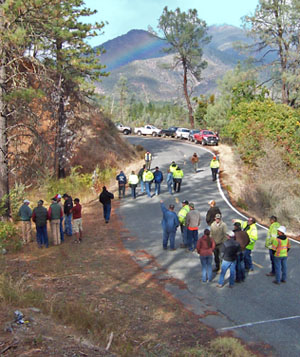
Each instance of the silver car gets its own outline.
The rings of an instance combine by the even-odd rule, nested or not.
[[[188,139],[189,137],[190,130],[186,128],[179,128],[177,129],[175,134],[176,138],[183,139]]]

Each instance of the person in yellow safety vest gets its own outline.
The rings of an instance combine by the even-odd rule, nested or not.
[[[213,156],[213,158],[210,163],[210,166],[212,174],[212,181],[216,181],[218,172],[219,170],[219,165],[220,167],[219,161],[216,156]]]
[[[188,247],[187,240],[187,236],[186,217],[187,214],[190,210],[189,203],[187,200],[183,200],[185,201],[182,201],[182,207],[178,213],[178,217],[180,225],[181,233],[183,242],[184,243],[180,244],[180,248],[186,248]]]
[[[145,185],[147,196],[151,198],[151,184],[154,178],[154,176],[152,172],[150,170],[146,169],[145,168],[143,175],[143,180],[145,183]]]
[[[241,227],[244,232],[245,230],[248,235],[250,241],[248,245],[247,245],[245,249],[244,256],[245,270],[249,271],[253,271],[253,267],[251,254],[256,242],[258,238],[258,234],[257,230],[256,221],[254,217],[250,217],[247,221],[242,221],[238,219],[237,220],[233,220],[233,223],[238,222],[241,224]]]
[[[147,169],[150,170],[151,167],[152,155],[148,150],[145,154],[145,164]]]
[[[277,230],[278,235],[277,238],[273,238],[272,243],[272,249],[274,253],[275,279],[273,282],[275,284],[280,284],[280,282],[285,283],[287,278],[287,262],[288,252],[290,249],[290,244],[289,240],[286,235],[286,227],[282,226],[280,226]]]
[[[132,198],[136,199],[136,188],[138,184],[139,180],[138,176],[136,175],[134,171],[132,171],[129,177],[129,178],[128,182],[131,189],[131,194]]]
[[[173,185],[174,192],[180,193],[181,182],[182,184],[182,179],[184,175],[183,171],[179,168],[181,167],[177,167],[177,169],[173,172],[173,176],[174,186]]]
[[[176,170],[178,166],[175,162],[176,161],[172,161],[172,162],[169,168],[170,172],[173,174],[175,170]]]
[[[277,217],[273,215],[270,218],[270,224],[269,228],[267,232],[267,235],[265,243],[265,247],[269,250],[269,254],[271,263],[271,271],[265,275],[268,276],[275,276],[275,270],[274,261],[273,256],[274,258],[272,247],[272,241],[277,238],[277,230],[280,226],[280,224],[281,223],[277,222]]]

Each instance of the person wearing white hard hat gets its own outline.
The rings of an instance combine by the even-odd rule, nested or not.
[[[275,279],[273,283],[278,285],[281,283],[286,283],[287,277],[287,262],[288,252],[290,249],[290,244],[289,240],[286,235],[286,226],[280,226],[277,230],[277,238],[273,239],[272,244],[272,249],[274,253]]]

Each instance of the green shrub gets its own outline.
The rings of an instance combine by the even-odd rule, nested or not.
[[[22,247],[22,242],[19,231],[13,223],[9,222],[0,221],[0,250],[5,249],[14,252],[20,250]]]
[[[21,206],[26,195],[26,190],[28,187],[21,183],[22,184],[15,183],[14,187],[10,189],[9,196],[11,212],[11,216],[15,221],[19,219],[18,213],[20,206]],[[6,195],[1,199],[0,204],[0,216],[4,216],[5,212],[5,203],[7,199],[7,195]]]

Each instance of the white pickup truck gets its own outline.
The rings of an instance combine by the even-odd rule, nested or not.
[[[134,133],[138,135],[147,135],[158,136],[161,130],[152,125],[146,125],[143,127],[138,127],[134,129]]]

